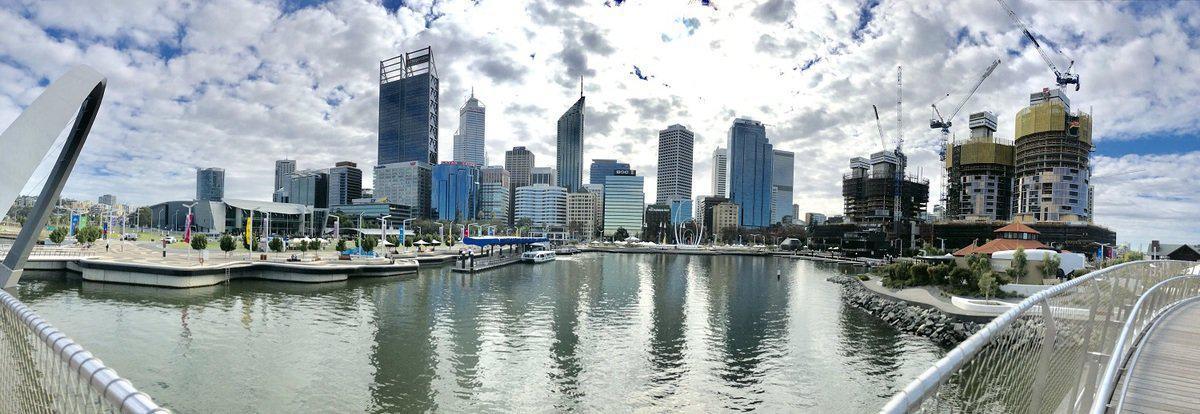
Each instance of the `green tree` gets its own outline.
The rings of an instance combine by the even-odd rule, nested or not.
[[[613,239],[616,241],[623,241],[630,237],[628,232],[624,227],[620,227],[614,232]]]
[[[281,239],[276,237],[271,239],[268,244],[268,246],[272,251],[277,252],[282,252],[284,248],[283,243]]]
[[[386,238],[387,242],[395,246],[395,245],[399,245],[399,237],[396,235],[388,235]]]
[[[232,236],[227,234],[221,236],[219,240],[220,249],[226,253],[226,257],[228,257],[230,252],[234,250],[236,246],[235,242]]]
[[[1044,278],[1052,278],[1057,276],[1061,263],[1060,257],[1056,254],[1047,254],[1043,259],[1041,266],[1041,270]]]
[[[204,234],[196,234],[192,235],[190,243],[192,249],[197,250],[203,250],[207,248],[207,236]]]
[[[1028,262],[1026,254],[1023,248],[1019,247],[1015,251],[1012,258],[1010,269],[1008,269],[1008,275],[1014,280],[1020,281],[1028,274],[1027,266]]]
[[[298,244],[298,249],[303,253],[308,251],[309,247],[308,243],[301,241]]]
[[[93,243],[101,237],[101,232],[100,228],[94,225],[88,225],[76,231],[76,240],[81,243]]]
[[[318,251],[321,249],[321,241],[318,239],[314,239],[310,241],[308,246],[309,250]]]
[[[65,240],[66,234],[66,230],[60,226],[50,233],[49,237],[52,242],[56,244],[61,244]]]
[[[931,279],[929,276],[929,266],[924,263],[916,263],[909,267],[909,280],[913,286],[923,286],[931,283]]]
[[[971,286],[972,282],[976,280],[972,271],[961,267],[954,267],[949,273],[949,282],[952,287],[966,287]]]
[[[978,280],[977,285],[981,294],[983,294],[985,298],[989,298],[994,295],[995,295],[998,290],[998,283],[994,272],[985,272]]]
[[[364,238],[363,238],[361,247],[363,251],[368,252],[372,252],[376,246],[377,242],[373,236],[369,236]]]
[[[346,243],[344,239],[339,238],[335,247],[338,252],[341,252],[346,250]]]

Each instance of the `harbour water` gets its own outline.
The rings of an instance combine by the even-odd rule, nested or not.
[[[946,351],[923,338],[901,333],[863,311],[843,305],[838,285],[824,280],[849,268],[783,258],[585,253],[542,264],[517,264],[474,275],[452,273],[448,267],[428,267],[411,277],[310,284],[240,280],[223,285],[185,290],[83,282],[60,275],[26,275],[17,296],[161,403],[178,412],[587,412],[670,411],[871,412]]]

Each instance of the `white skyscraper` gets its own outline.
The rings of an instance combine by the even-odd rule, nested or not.
[[[690,200],[692,193],[693,154],[694,134],[684,126],[675,124],[659,132],[657,190],[656,203],[667,204],[677,200]]]
[[[533,226],[545,227],[550,226],[567,226],[567,188],[542,184],[535,184],[528,186],[518,187],[515,195],[516,205],[514,214],[515,220],[528,219]]]
[[[487,161],[485,145],[485,122],[486,108],[474,97],[473,90],[471,96],[460,109],[459,128],[453,138],[453,160],[456,161],[473,163],[478,166],[485,166]]]
[[[792,216],[791,220],[796,220],[792,210],[794,195],[793,191],[795,156],[793,152],[778,150],[773,150],[774,159],[772,165],[772,192],[771,223],[782,223],[784,216]]]
[[[544,184],[552,186],[558,186],[557,177],[557,173],[556,169],[548,167],[533,167],[530,171],[529,185],[540,184]]]
[[[712,193],[715,197],[727,197],[728,165],[728,151],[724,148],[717,148],[713,154]]]
[[[282,194],[282,190],[286,184],[289,176],[296,170],[296,160],[285,160],[275,160],[275,170],[274,185],[272,189],[272,200],[276,202],[281,202],[286,195]]]

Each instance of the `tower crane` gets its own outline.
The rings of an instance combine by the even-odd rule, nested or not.
[[[897,92],[897,126],[895,147],[892,151],[896,159],[896,165],[893,172],[894,180],[892,215],[894,228],[893,233],[894,237],[899,238],[902,222],[902,200],[903,178],[906,165],[906,157],[902,154],[903,141],[902,80],[902,67],[898,65],[896,78]],[[888,151],[887,142],[876,105],[872,105],[877,128],[881,142],[883,151]]]
[[[946,151],[949,141],[949,130],[955,117],[964,107],[971,97],[975,94],[982,84],[993,72],[996,67],[1001,63],[1001,59],[995,59],[988,67],[975,83],[971,89],[965,94],[950,113],[948,117],[943,117],[936,105],[937,101],[931,104],[933,115],[930,121],[930,129],[940,129],[942,134],[942,143],[939,153],[941,161],[945,162]]]
[[[1011,18],[1023,32],[1023,33],[1033,44],[1044,61],[1055,75],[1056,79],[1056,84],[1061,88],[1069,84],[1074,84],[1077,92],[1080,87],[1080,79],[1079,75],[1070,73],[1075,61],[1068,58],[1069,62],[1065,71],[1060,71],[1048,54],[1043,48],[1033,32],[1017,15],[1005,0],[997,0]],[[1055,51],[1061,55],[1063,55],[1061,51]]]

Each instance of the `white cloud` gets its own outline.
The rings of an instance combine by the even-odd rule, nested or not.
[[[488,152],[495,163],[510,146],[526,145],[536,152],[540,165],[553,164],[554,121],[578,97],[578,75],[585,75],[588,104],[585,158],[619,158],[645,173],[655,173],[657,130],[678,122],[697,132],[695,190],[699,194],[709,189],[711,150],[723,144],[732,118],[745,115],[768,123],[768,135],[778,148],[797,152],[797,200],[802,210],[837,214],[841,210],[840,179],[848,158],[880,149],[870,105],[879,104],[889,136],[895,133],[895,66],[904,65],[905,143],[915,167],[938,183],[937,134],[927,128],[928,104],[941,95],[966,87],[993,58],[1004,61],[963,112],[990,109],[1000,114],[1000,137],[1012,137],[1012,115],[1027,102],[1029,93],[1050,85],[1052,75],[997,5],[975,1],[931,2],[716,2],[716,8],[685,0],[627,2],[611,7],[599,2],[427,1],[391,11],[372,1],[339,0],[291,11],[272,1],[175,2],[171,1],[77,1],[59,0],[0,7],[0,76],[0,124],[8,124],[39,92],[42,79],[53,79],[75,64],[89,63],[109,77],[108,95],[84,155],[66,195],[88,199],[109,191],[134,204],[189,197],[194,190],[192,167],[224,166],[229,197],[268,198],[274,159],[289,155],[306,168],[331,166],[337,160],[352,160],[369,169],[375,162],[378,60],[431,44],[441,80],[441,154],[449,160],[458,109],[472,88],[489,109]],[[1200,122],[1193,109],[1200,105],[1199,5],[1187,2],[1147,7],[1138,3],[1092,2],[1069,8],[1053,3],[1012,1],[1019,14],[1076,58],[1084,90],[1069,93],[1077,108],[1095,110],[1097,144],[1167,132],[1194,140]],[[1197,161],[1191,153],[1159,156],[1096,157],[1097,221],[1118,230],[1119,238],[1143,243],[1161,227],[1164,241],[1200,240],[1200,229],[1173,224],[1187,219],[1189,172],[1164,166]],[[1124,170],[1156,170],[1153,181],[1165,196],[1129,196],[1127,184],[1143,175],[1102,176]],[[1126,202],[1163,205],[1159,217],[1121,208]],[[649,79],[641,80],[632,73],[636,64]],[[953,132],[964,136],[965,115]]]

